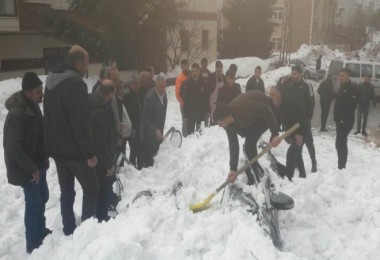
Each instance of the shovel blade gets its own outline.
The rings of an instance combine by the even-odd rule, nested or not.
[[[211,207],[209,204],[214,197],[215,197],[216,193],[217,192],[214,192],[208,196],[204,201],[196,204],[194,204],[190,206],[190,210],[194,212],[194,213],[202,211],[207,209]]]

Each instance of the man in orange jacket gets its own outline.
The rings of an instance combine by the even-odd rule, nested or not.
[[[180,96],[180,90],[183,82],[188,79],[189,73],[189,65],[187,60],[186,59],[182,59],[180,64],[181,66],[181,70],[182,70],[181,74],[177,77],[175,85],[175,91],[176,97],[180,105],[180,109],[182,118],[182,134],[183,136],[187,136],[187,128],[186,119],[184,118],[183,111],[183,101],[181,97]]]

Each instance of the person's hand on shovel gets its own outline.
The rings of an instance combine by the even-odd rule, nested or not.
[[[227,177],[228,182],[233,183],[236,181],[237,176],[237,172],[235,171],[231,171],[228,175],[228,179]]]

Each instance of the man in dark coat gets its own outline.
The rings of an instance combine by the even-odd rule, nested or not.
[[[215,125],[216,123],[213,118],[213,115],[217,101],[219,90],[224,86],[225,82],[225,78],[223,74],[223,63],[220,61],[216,61],[215,66],[215,72],[211,74],[210,79],[209,78],[207,89],[208,87],[208,93],[210,102],[209,106],[210,122],[211,125]]]
[[[184,117],[187,122],[187,129],[185,137],[194,133],[195,130],[198,131],[200,130],[201,122],[204,121],[207,113],[208,103],[208,97],[206,89],[204,82],[200,77],[200,68],[198,64],[194,63],[191,67],[191,77],[183,82],[181,87],[180,94],[183,101],[183,107]]]
[[[320,96],[321,116],[321,127],[320,131],[323,132],[327,131],[326,128],[326,124],[327,120],[330,110],[331,103],[334,98],[334,87],[332,77],[334,76],[330,75],[329,74],[328,78],[321,83],[317,91]]]
[[[228,70],[226,73],[225,80],[226,78],[226,83],[220,90],[218,94],[217,104],[218,103],[229,104],[234,98],[241,94],[241,89],[240,84],[236,83],[235,82],[235,72],[232,70]]]
[[[98,159],[98,162],[96,166],[96,170],[99,182],[99,193],[97,210],[95,215],[99,222],[104,221],[108,221],[109,219],[107,208],[107,194],[108,184],[107,177],[113,176],[114,170],[114,163],[116,143],[116,134],[114,120],[114,114],[110,105],[109,104],[113,97],[115,90],[115,86],[112,81],[106,79],[102,81],[97,93],[94,93],[89,96],[89,105],[91,120],[91,132],[93,137],[95,148],[95,153]]]
[[[229,104],[217,104],[214,115],[214,119],[218,124],[221,127],[225,128],[226,130],[229,143],[230,157],[230,171],[228,179],[232,182],[234,182],[236,178],[236,173],[238,165],[239,153],[239,149],[238,134],[243,137],[245,137],[245,150],[249,161],[257,155],[257,143],[260,138],[269,128],[272,134],[271,141],[276,146],[279,144],[280,140],[278,136],[278,126],[276,116],[272,108],[272,105],[269,97],[258,91],[252,91],[238,96]],[[257,178],[261,176],[259,163],[257,161],[253,166],[254,172]],[[254,182],[254,176],[247,170],[248,185],[252,185]]]
[[[312,119],[314,113],[315,103],[315,99],[314,90],[311,84],[307,84],[309,87],[309,101],[310,113],[308,113],[308,121],[309,125],[308,128],[308,132],[304,140],[306,146],[308,150],[309,154],[312,164],[311,172],[317,172],[317,165],[315,148],[311,125]]]
[[[337,93],[335,98],[334,115],[334,120],[336,123],[336,146],[338,157],[338,169],[342,170],[346,167],[348,152],[347,142],[347,138],[353,127],[355,119],[355,113],[357,98],[357,90],[355,85],[351,81],[349,77],[349,71],[346,69],[342,69],[339,74],[340,87]]]
[[[166,94],[166,81],[164,77],[158,76],[156,80],[155,88],[151,89],[147,94],[144,100],[141,122],[140,134],[142,141],[144,144],[143,153],[144,163],[144,167],[148,167],[153,166],[154,162],[153,158],[157,153],[159,149],[159,146],[163,140],[163,132],[166,118],[167,104],[168,102]]]
[[[296,167],[298,170],[301,178],[306,178],[306,173],[302,156],[302,150],[305,138],[307,138],[310,132],[310,119],[312,116],[314,107],[310,99],[311,97],[310,88],[308,84],[302,80],[303,74],[300,66],[294,66],[292,69],[292,82],[282,85],[280,90],[282,94],[281,110],[282,114],[283,125],[286,131],[298,122],[300,126],[288,139],[290,146],[287,153],[286,168],[287,166],[287,173],[289,180],[292,180]]]
[[[129,160],[137,169],[141,169],[143,166],[142,149],[142,145],[140,136],[139,132],[141,121],[142,104],[139,96],[139,92],[141,88],[141,77],[138,75],[134,75],[128,85],[124,97],[124,105],[129,115],[132,125],[132,131],[131,135],[128,140],[130,148],[130,153]]]
[[[73,46],[70,50],[66,59],[66,63],[65,67],[56,69],[48,75],[46,82],[46,89],[44,102],[45,130],[45,144],[47,155],[55,160],[61,192],[61,211],[63,226],[63,231],[65,235],[69,235],[73,233],[76,227],[75,218],[73,207],[75,196],[74,182],[76,177],[83,190],[82,221],[94,216],[97,206],[99,185],[95,169],[97,162],[97,158],[95,154],[95,149],[90,131],[90,116],[88,104],[88,98],[87,85],[82,79],[87,70],[89,59],[88,53],[81,46]]]
[[[376,106],[376,102],[374,86],[371,83],[371,79],[370,75],[366,74],[368,75],[364,75],[364,82],[359,85],[358,88],[357,98],[358,102],[357,121],[357,132],[354,134],[356,135],[360,133],[364,136],[368,135],[366,131],[367,122],[369,110],[370,102],[372,101],[374,109]],[[362,117],[363,119],[363,125],[362,122]]]
[[[254,73],[255,75],[250,78],[247,83],[246,88],[246,92],[254,90],[260,91],[264,93],[265,93],[265,88],[263,80],[261,78],[262,68],[259,66],[258,65],[255,69]]]
[[[46,171],[49,167],[49,163],[46,156],[43,144],[43,117],[39,105],[42,101],[43,95],[43,91],[42,82],[34,72],[26,72],[23,78],[22,85],[22,90],[15,93],[6,101],[5,106],[9,111],[5,120],[3,136],[4,155],[7,171],[8,182],[13,185],[22,186],[25,197],[25,213],[24,217],[26,241],[26,249],[29,254],[41,245],[43,240],[51,231],[46,228],[45,207],[49,197],[49,193],[46,178]]]

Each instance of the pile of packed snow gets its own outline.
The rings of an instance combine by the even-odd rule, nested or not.
[[[321,54],[322,56],[322,60],[321,69],[327,71],[331,60],[338,58],[344,57],[345,55],[337,49],[335,50],[330,49],[327,45],[311,45],[303,44],[296,52],[291,54],[291,59],[304,58],[309,59],[315,61]]]
[[[358,53],[362,60],[363,59],[371,59],[380,60],[380,31],[376,31],[374,32],[369,34],[369,38],[367,43],[365,45]]]
[[[218,127],[203,129],[201,135],[197,134],[184,139],[182,147],[177,149],[166,143],[161,147],[154,167],[139,171],[127,165],[119,175],[125,189],[122,200],[117,209],[120,215],[107,223],[98,224],[94,219],[79,224],[82,196],[80,185],[76,183],[77,194],[75,208],[79,225],[73,236],[65,237],[62,231],[59,197],[60,192],[54,163],[48,173],[50,196],[46,212],[47,226],[55,231],[46,238],[42,247],[29,256],[30,259],[77,259],[259,259],[263,260],[280,259],[365,259],[376,260],[380,252],[380,199],[378,192],[380,188],[379,162],[380,152],[371,144],[364,144],[361,140],[349,138],[349,161],[347,170],[339,171],[336,167],[337,162],[333,133],[315,133],[315,142],[319,171],[305,179],[295,178],[293,183],[274,177],[280,190],[292,196],[295,201],[295,208],[279,214],[284,246],[282,253],[276,249],[250,213],[237,201],[232,200],[226,205],[219,205],[220,194],[214,199],[212,208],[200,213],[194,214],[188,209],[188,205],[202,200],[225,180],[229,167],[229,156],[227,139],[224,130]],[[24,203],[22,189],[7,184],[5,162],[0,159],[0,192],[2,196],[0,203],[0,259],[26,259],[23,219]],[[167,92],[169,101],[166,128],[173,126],[180,130],[181,118],[173,87],[169,87]],[[3,105],[7,97],[21,87],[21,78],[0,82],[0,101]],[[284,142],[272,152],[284,163],[288,145]],[[265,75],[267,82],[275,81],[276,77],[289,72],[289,67]],[[136,194],[144,190],[152,190],[153,197],[143,197],[131,203]],[[171,186],[181,180],[183,187],[176,196],[171,193]],[[306,168],[310,169],[311,165],[306,148],[304,154]],[[1,105],[0,123],[4,123],[6,109]],[[244,186],[245,190],[256,196],[256,188]],[[269,163],[264,157],[261,161],[264,168],[269,168]],[[243,176],[237,180],[243,187],[247,177]],[[244,156],[240,153],[240,166],[244,163]],[[90,87],[96,78],[92,78],[88,82]],[[263,139],[268,140],[268,132]]]

